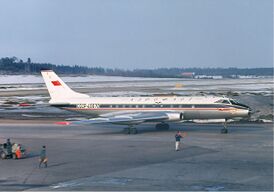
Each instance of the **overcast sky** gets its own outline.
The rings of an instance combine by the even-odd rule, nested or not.
[[[29,57],[35,62],[48,62],[56,64],[94,66],[131,69],[139,68],[178,67],[272,67],[273,63],[273,9],[272,0],[16,0],[0,0],[0,57],[15,56],[24,60]]]

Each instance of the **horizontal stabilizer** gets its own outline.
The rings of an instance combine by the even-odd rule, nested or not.
[[[57,122],[54,124],[59,125],[70,125],[70,122],[66,121],[62,121],[64,122]]]

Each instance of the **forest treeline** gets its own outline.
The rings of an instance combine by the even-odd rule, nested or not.
[[[136,69],[132,70],[114,69],[98,67],[88,67],[76,65],[72,66],[62,65],[57,65],[49,63],[40,63],[32,62],[30,58],[27,59],[27,61],[24,61],[15,57],[6,57],[0,59],[0,74],[38,74],[43,69],[50,69],[54,70],[57,74],[83,74],[100,75],[115,76],[138,77],[181,77],[183,72],[190,72],[195,73],[195,75],[221,76],[226,77],[230,77],[240,75],[269,76],[273,76],[273,68],[182,68],[169,68],[147,69]]]

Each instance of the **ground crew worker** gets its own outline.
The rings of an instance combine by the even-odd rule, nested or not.
[[[21,158],[21,147],[19,143],[15,152],[16,158],[19,159]]]
[[[181,135],[180,131],[176,131],[178,132],[175,134],[175,150],[178,151],[180,150],[180,146],[181,144],[180,141],[182,137],[183,139],[182,133]]]
[[[15,153],[18,147],[18,144],[14,143],[13,145],[12,143],[12,154],[16,154]]]
[[[7,151],[7,155],[8,157],[12,157],[12,145],[9,138],[8,137],[6,144]]]
[[[42,149],[40,153],[39,166],[39,168],[41,168],[41,164],[43,163],[46,169],[47,165],[47,162],[48,160],[46,156],[46,146],[42,146]]]

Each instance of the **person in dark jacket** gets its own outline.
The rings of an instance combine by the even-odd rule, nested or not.
[[[7,156],[12,157],[12,145],[9,138],[8,138],[6,143],[7,155]]]
[[[183,137],[180,131],[177,131],[176,135],[175,133],[175,150],[178,151],[180,150],[181,141],[181,137],[182,139]]]
[[[42,146],[42,149],[40,153],[39,166],[39,168],[41,168],[41,164],[43,163],[46,169],[48,160],[46,154],[46,146]]]

